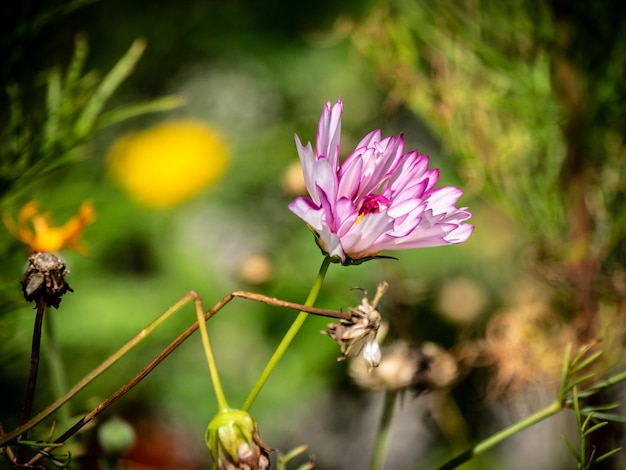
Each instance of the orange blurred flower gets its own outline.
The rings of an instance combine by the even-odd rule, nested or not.
[[[163,208],[173,206],[198,193],[220,179],[226,170],[228,149],[226,139],[219,130],[201,121],[187,120],[179,120],[162,124],[141,132],[124,136],[115,143],[109,153],[109,173],[128,194],[139,203],[152,208]]]
[[[92,204],[87,201],[82,204],[77,215],[61,226],[56,227],[51,225],[51,213],[39,213],[35,202],[31,201],[22,208],[18,215],[17,224],[8,213],[4,213],[3,220],[6,226],[13,236],[30,247],[33,252],[57,252],[63,248],[71,248],[83,254],[87,252],[87,248],[80,238],[85,227],[95,220],[95,212]]]

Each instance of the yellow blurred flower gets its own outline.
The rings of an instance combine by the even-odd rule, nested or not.
[[[31,201],[22,208],[18,215],[17,224],[9,214],[5,213],[3,219],[6,226],[13,236],[29,246],[33,252],[57,252],[63,248],[71,248],[81,253],[86,253],[87,248],[80,238],[84,228],[95,220],[95,212],[92,204],[87,201],[82,204],[77,215],[73,217],[63,225],[57,227],[50,225],[51,219],[51,213],[39,213],[35,202]]]
[[[149,207],[162,208],[172,206],[198,193],[218,180],[224,174],[227,163],[227,141],[219,130],[200,121],[188,120],[181,120],[165,123],[144,131],[123,137],[114,144],[109,153],[109,171],[112,177],[139,203]]]

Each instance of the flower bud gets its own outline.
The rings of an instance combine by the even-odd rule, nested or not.
[[[246,411],[231,409],[226,409],[218,413],[208,425],[205,440],[217,469],[223,470],[265,470],[270,468],[269,452],[273,451],[262,442],[258,433],[258,426],[254,419]]]
[[[133,427],[126,421],[120,418],[114,417],[101,425],[98,429],[97,434],[98,442],[107,455],[118,455],[129,449],[136,442],[136,436]]]
[[[372,339],[374,340],[369,341],[364,345],[362,354],[364,359],[368,365],[369,369],[376,367],[380,364],[382,357],[381,350],[376,339]]]

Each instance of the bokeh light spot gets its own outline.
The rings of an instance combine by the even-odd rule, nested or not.
[[[226,169],[228,150],[226,138],[219,130],[201,121],[189,120],[167,122],[144,131],[124,136],[114,143],[109,154],[109,172],[113,179],[138,203],[153,208],[164,208],[173,206],[195,195],[210,186],[222,177]]]

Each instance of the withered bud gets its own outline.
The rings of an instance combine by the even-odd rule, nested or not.
[[[366,291],[362,290],[361,304],[355,308],[349,309],[350,320],[343,319],[338,322],[329,324],[327,330],[322,332],[335,340],[339,344],[341,354],[337,361],[343,361],[349,355],[356,356],[363,350],[363,356],[370,369],[379,365],[381,358],[380,349],[377,342],[377,336],[381,323],[381,316],[377,309],[378,303],[388,287],[388,283],[384,282],[378,286],[376,295],[370,304]]]
[[[49,252],[37,252],[28,257],[29,265],[23,278],[21,284],[25,299],[29,302],[33,301],[38,302],[42,298],[48,306],[52,306],[58,309],[62,296],[68,291],[73,292],[73,289],[67,283],[64,278],[69,273],[64,262],[60,258]]]
[[[433,343],[427,343],[415,348],[410,348],[405,342],[398,342],[382,349],[384,354],[379,367],[372,371],[366,362],[358,358],[350,363],[350,372],[355,382],[361,387],[376,390],[386,390],[411,391],[419,393],[449,388],[458,379],[458,364],[454,356],[439,346]]]

